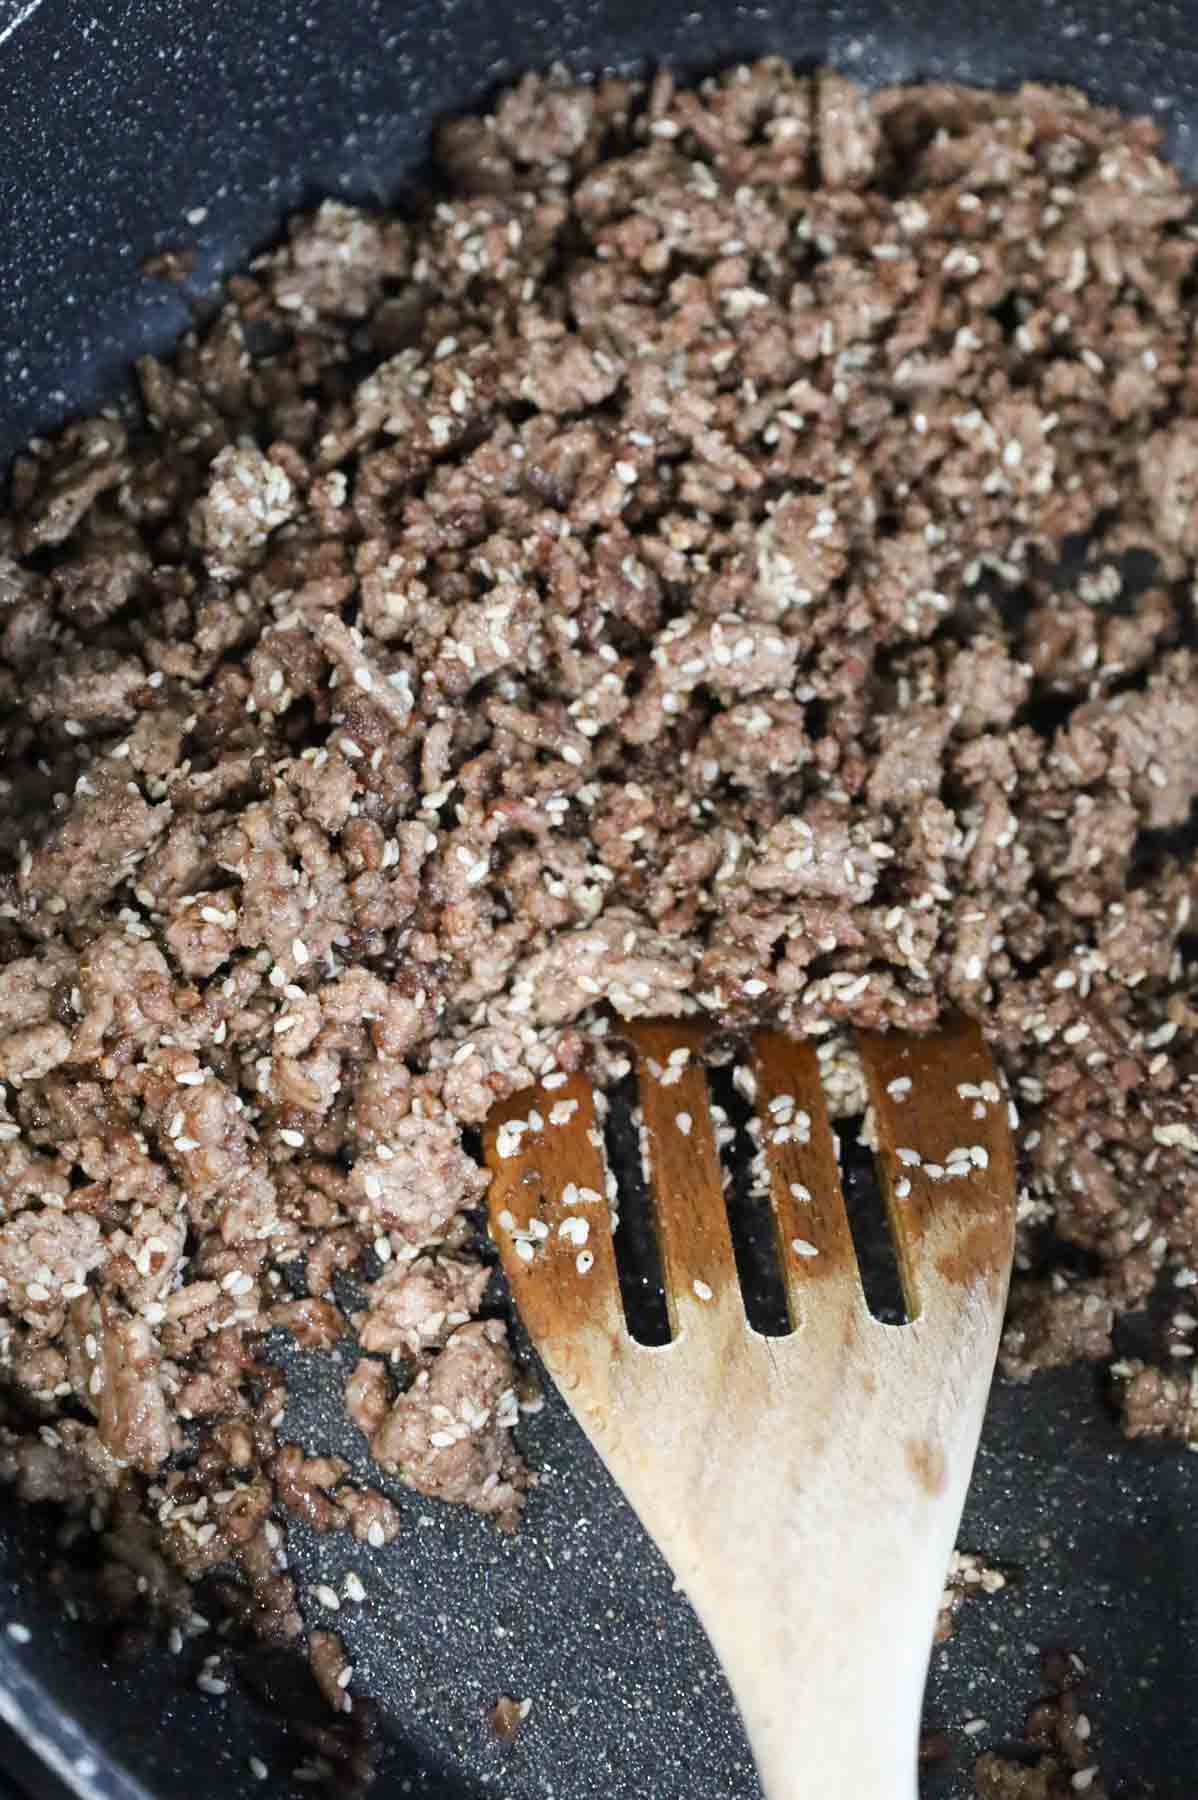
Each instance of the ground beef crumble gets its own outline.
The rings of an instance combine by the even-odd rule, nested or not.
[[[1004,96],[944,83],[877,92],[768,59],[681,92],[671,80],[525,78],[487,118],[450,121],[436,140],[439,187],[402,221],[329,201],[231,284],[220,315],[165,362],[142,360],[143,427],[99,416],[18,457],[0,537],[0,1333],[7,1394],[0,1481],[102,1518],[118,1565],[134,1525],[168,1611],[199,1573],[232,1560],[266,1630],[286,1642],[302,1629],[279,1526],[289,1513],[385,1543],[401,1528],[393,1502],[280,1438],[287,1394],[262,1345],[271,1324],[314,1349],[357,1335],[345,1403],[383,1468],[417,1489],[515,1522],[529,1478],[512,1443],[518,1381],[501,1322],[476,1318],[486,1277],[462,1224],[485,1182],[463,1136],[500,1096],[590,1055],[607,1017],[703,1010],[726,1024],[822,1035],[856,1025],[928,1030],[950,1006],[982,1020],[1019,1106],[1021,1246],[1002,1367],[1017,1380],[1062,1360],[1109,1358],[1117,1320],[1198,1267],[1198,1077],[1192,810],[1198,787],[1198,406],[1188,374],[1194,311],[1192,197],[1160,155],[1158,130],[1043,86]],[[1161,1346],[1161,1365],[1116,1365],[1126,1430],[1196,1442],[1189,1325]],[[317,1674],[337,1704],[345,1655],[331,1633],[312,1639]],[[334,1277],[352,1270],[368,1282],[362,1311],[341,1311]],[[985,1793],[1056,1792],[992,1768]]]

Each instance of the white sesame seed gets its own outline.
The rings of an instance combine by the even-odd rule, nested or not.
[[[900,1162],[906,1167],[919,1167],[922,1162],[921,1154],[915,1149],[908,1147],[896,1147],[895,1154]]]
[[[819,1254],[817,1247],[808,1240],[801,1238],[794,1238],[791,1242],[791,1247],[798,1256],[805,1258],[812,1258]]]
[[[794,1181],[789,1184],[789,1191],[794,1198],[802,1203],[809,1203],[813,1200],[810,1189],[800,1182]]]
[[[589,1250],[581,1250],[575,1258],[575,1265],[579,1274],[584,1276],[589,1273],[594,1264],[594,1254]]]
[[[713,1298],[713,1291],[709,1284],[697,1277],[692,1283],[693,1292],[700,1301],[707,1302]]]
[[[383,1526],[377,1521],[372,1521],[367,1530],[367,1541],[371,1548],[383,1548],[385,1543],[385,1532]]]
[[[897,1101],[903,1101],[912,1089],[912,1077],[898,1077],[887,1084],[887,1093]]]
[[[691,1114],[685,1111],[679,1111],[675,1116],[675,1123],[678,1129],[684,1136],[689,1137],[692,1131],[693,1121]]]
[[[256,1756],[250,1756],[248,1760],[249,1773],[257,1780],[266,1780],[269,1774],[268,1767],[262,1759]]]
[[[12,1622],[7,1625],[7,1635],[19,1644],[28,1644],[31,1640],[32,1634],[29,1628],[20,1622]]]
[[[318,1584],[312,1590],[313,1596],[318,1603],[327,1610],[339,1611],[341,1603],[339,1597],[334,1589],[327,1584]]]

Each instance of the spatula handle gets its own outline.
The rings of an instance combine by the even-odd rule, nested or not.
[[[743,1491],[712,1506],[721,1513],[719,1553],[696,1535],[668,1546],[681,1580],[712,1639],[745,1721],[767,1800],[915,1800],[922,1697],[935,1625],[981,1426],[993,1356],[987,1343],[977,1365],[953,1385],[954,1411],[930,1420],[903,1406],[901,1371],[879,1361],[877,1392],[865,1399],[856,1431],[830,1419],[827,1446],[796,1458],[782,1446],[770,1467],[747,1472]]]

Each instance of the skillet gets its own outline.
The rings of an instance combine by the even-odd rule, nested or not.
[[[1026,78],[1063,81],[1167,124],[1171,155],[1198,176],[1198,17],[1184,0],[983,0],[968,10],[953,0],[852,0],[826,7],[809,0],[652,0],[491,0],[483,11],[458,0],[280,0],[258,9],[211,0],[0,0],[0,470],[29,435],[119,396],[131,357],[170,346],[213,285],[277,233],[287,212],[329,194],[370,203],[392,201],[420,178],[430,126],[442,114],[477,104],[510,75],[560,59],[578,72],[669,63],[685,75],[772,50],[807,66],[828,60],[868,83],[937,75],[1002,86]],[[379,1697],[383,1742],[378,1800],[608,1800],[757,1800],[752,1766],[722,1678],[684,1601],[553,1393],[523,1435],[542,1479],[519,1537],[403,1494],[404,1534],[389,1552],[291,1533],[303,1586],[360,1572],[368,1600],[343,1627],[363,1683]],[[1012,1571],[1003,1593],[965,1608],[956,1640],[933,1658],[926,1718],[948,1732],[951,1755],[926,1773],[926,1800],[966,1800],[976,1751],[1015,1739],[1038,1689],[1037,1651],[1065,1645],[1085,1658],[1100,1761],[1116,1794],[1194,1800],[1198,1762],[1198,1498],[1188,1458],[1120,1440],[1093,1370],[1042,1374],[1029,1390],[997,1383],[961,1539]],[[133,1664],[65,1617],[46,1587],[52,1525],[0,1499],[0,1620],[28,1627],[27,1644],[0,1633],[0,1718],[13,1734],[0,1763],[18,1793],[126,1800],[197,1800],[287,1793],[304,1747],[278,1721],[313,1705],[285,1670],[269,1670],[217,1700],[195,1691],[195,1658],[151,1647]],[[289,1431],[310,1450],[336,1450],[361,1470],[360,1449],[316,1357],[292,1371]],[[183,242],[197,246],[196,272],[184,293],[138,277],[145,256]],[[532,1698],[534,1711],[512,1747],[497,1743],[485,1715],[503,1693]],[[251,1754],[269,1763],[265,1782],[249,1773]],[[1116,1348],[1135,1352],[1131,1320]]]

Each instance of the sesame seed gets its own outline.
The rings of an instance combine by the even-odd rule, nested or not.
[[[692,1288],[696,1297],[703,1302],[709,1302],[713,1297],[713,1291],[709,1284],[697,1277],[692,1283]]]
[[[327,1584],[318,1584],[312,1590],[313,1596],[320,1605],[328,1610],[339,1611],[341,1602],[335,1590]]]
[[[685,1111],[679,1111],[675,1116],[675,1122],[678,1129],[684,1136],[689,1137],[692,1130],[693,1122],[691,1114]]]
[[[266,1780],[269,1774],[268,1767],[262,1759],[256,1756],[250,1756],[248,1760],[248,1770],[257,1781]]]
[[[915,1149],[908,1147],[896,1147],[895,1154],[900,1162],[906,1167],[919,1167],[922,1162],[921,1154]]]
[[[802,1203],[809,1203],[813,1200],[810,1189],[800,1182],[794,1181],[789,1184],[789,1191],[794,1198]]]
[[[385,1541],[385,1532],[383,1526],[377,1521],[372,1521],[367,1530],[367,1541],[370,1547],[378,1549],[384,1547]]]
[[[576,1268],[579,1274],[584,1276],[589,1273],[594,1264],[594,1254],[589,1250],[581,1250],[575,1258]]]
[[[12,1622],[7,1625],[7,1634],[14,1641],[22,1645],[27,1644],[31,1641],[32,1634],[29,1628],[20,1622]]]
[[[808,1240],[801,1238],[794,1238],[791,1242],[791,1247],[796,1254],[803,1258],[812,1258],[819,1254],[817,1247]]]

